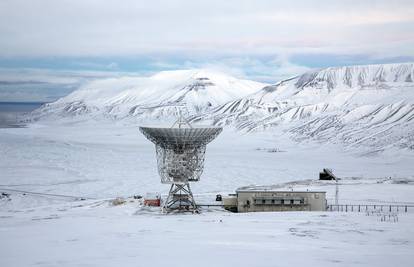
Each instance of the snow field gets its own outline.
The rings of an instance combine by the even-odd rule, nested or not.
[[[74,203],[64,205],[59,209],[49,207],[12,214],[1,212],[0,233],[2,240],[8,240],[0,245],[2,266],[162,266],[166,265],[207,266],[287,266],[299,264],[326,266],[410,266],[414,258],[413,251],[414,231],[411,226],[414,218],[414,213],[401,214],[398,222],[381,222],[377,216],[367,216],[363,213],[309,212],[261,213],[236,214],[217,211],[210,212],[205,210],[201,215],[160,215],[157,209],[151,211],[140,209],[136,202],[114,207],[105,202],[83,202],[79,205]]]

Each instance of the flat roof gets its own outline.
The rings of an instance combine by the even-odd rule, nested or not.
[[[312,190],[306,191],[301,190],[303,191],[281,190],[276,190],[254,189],[239,189],[241,190],[236,190],[236,193],[326,193],[326,191],[310,191]]]

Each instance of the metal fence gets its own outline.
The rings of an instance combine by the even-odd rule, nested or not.
[[[373,211],[394,212],[414,212],[414,205],[387,205],[379,204],[381,205],[365,204],[343,204],[337,205],[333,204],[327,206],[327,210],[329,211],[348,212],[366,212]]]

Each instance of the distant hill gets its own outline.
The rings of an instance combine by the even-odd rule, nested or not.
[[[128,77],[101,79],[88,83],[65,97],[44,106],[32,114],[34,118],[39,119],[47,117],[72,117],[76,116],[97,117],[109,117],[115,119],[122,119],[128,117],[134,117],[141,120],[165,119],[166,117],[175,116],[176,106],[185,106],[187,111],[191,114],[195,114],[207,111],[219,105],[255,92],[267,84],[239,79],[219,73],[205,70],[179,70],[177,71],[164,71],[149,77]]]
[[[270,131],[284,132],[297,141],[316,140],[320,142],[339,143],[351,148],[359,145],[369,146],[372,151],[381,151],[390,148],[414,150],[414,63],[392,64],[335,67],[312,71],[271,85],[246,80],[242,80],[222,74],[205,70],[165,71],[149,77],[127,77],[96,80],[87,84],[70,94],[33,112],[32,116],[35,120],[51,118],[55,119],[79,117],[83,119],[104,118],[119,120],[127,118],[137,122],[148,122],[155,123],[175,117],[176,106],[185,106],[191,121],[215,125],[230,126],[245,132]]]
[[[335,67],[312,71],[296,77],[263,88],[254,94],[229,102],[203,114],[192,117],[193,121],[207,120],[216,125],[233,125],[240,130],[251,131],[272,130],[280,129],[290,134],[297,140],[316,139],[321,141],[338,142],[351,146],[362,144],[371,146],[376,149],[381,150],[390,147],[414,149],[414,63],[399,64],[370,65],[358,66]]]

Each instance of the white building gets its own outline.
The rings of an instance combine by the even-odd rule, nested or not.
[[[237,212],[253,212],[276,211],[326,211],[326,192],[320,191],[286,191],[264,190],[240,190],[242,189],[236,191],[236,196],[232,198],[223,200],[223,203],[226,208],[231,209],[231,206],[237,206]]]

